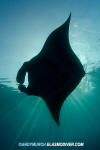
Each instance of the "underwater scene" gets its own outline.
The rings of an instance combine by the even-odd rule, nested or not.
[[[30,149],[34,150],[45,149],[49,150],[53,149],[55,150],[62,149],[73,150],[100,150],[100,18],[100,1],[98,0],[93,1],[87,0],[82,1],[78,0],[75,1],[71,0],[57,0],[53,1],[45,0],[47,1],[33,0],[0,0],[0,150],[13,150]],[[20,68],[24,62],[29,60],[38,54],[41,50],[49,34],[63,23],[64,23],[69,15],[71,11],[71,19],[69,31],[69,38],[70,44],[73,50],[80,60],[83,66],[86,73],[80,83],[66,99],[63,104],[61,108],[60,115],[60,123],[58,126],[52,117],[52,116],[45,102],[41,97],[37,96],[29,96],[23,93],[18,90],[18,84],[16,80],[17,73]],[[19,143],[49,143],[68,143],[66,142],[76,143],[74,142],[84,143],[84,146],[42,146],[19,146]],[[28,75],[26,75],[25,80],[25,85],[28,86]]]

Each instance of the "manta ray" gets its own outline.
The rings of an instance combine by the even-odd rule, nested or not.
[[[28,95],[32,95],[41,97],[44,100],[48,107],[51,113],[53,118],[56,122],[57,124],[61,123],[59,121],[60,112],[62,105],[63,104],[65,100],[77,86],[80,82],[83,77],[84,77],[85,73],[83,66],[78,58],[72,49],[69,42],[69,28],[71,16],[71,14],[70,14],[67,20],[61,26],[56,29],[49,35],[44,44],[42,49],[39,54],[34,57],[30,60],[24,63],[17,73],[17,75],[16,79],[19,84],[18,89],[22,92],[26,93]],[[26,88],[23,83],[24,83],[26,73],[28,73],[28,85]]]

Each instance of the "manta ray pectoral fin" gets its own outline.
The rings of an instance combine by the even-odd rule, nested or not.
[[[63,29],[65,29],[66,32],[64,33],[68,32],[67,33],[69,32],[69,28],[71,17],[71,12],[69,16],[63,25],[60,27],[63,27]],[[64,27],[62,26],[66,26]]]
[[[51,95],[53,96],[49,95],[48,97],[44,97],[44,99],[47,105],[49,110],[51,113],[53,118],[58,125],[60,124],[59,121],[61,108],[63,104],[66,99],[76,87],[77,87],[81,80],[84,75],[84,74],[82,75],[75,75],[74,78],[73,78],[66,82],[65,83],[63,86],[58,89],[58,92],[56,89],[56,93],[54,92],[55,93]]]
[[[52,116],[55,121],[59,126],[60,124],[60,123],[59,119],[61,107],[64,101],[63,99],[62,102],[59,103],[59,97],[49,97],[44,99]]]

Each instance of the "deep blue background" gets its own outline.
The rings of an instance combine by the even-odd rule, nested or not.
[[[99,93],[100,89],[100,25],[100,1],[98,0],[93,1],[87,0],[82,1],[80,0],[35,0],[0,0],[0,68],[0,150],[11,150],[20,149],[16,145],[20,142],[78,142],[85,142],[84,150],[99,150],[100,148],[99,139],[100,141],[100,97]],[[39,53],[49,33],[62,24],[67,18],[71,11],[72,15],[70,30],[70,42],[73,49],[76,54],[80,59],[87,73],[86,77],[83,79],[79,85],[64,103],[61,111],[60,118],[60,126],[57,126],[52,118],[50,113],[46,105],[43,100],[38,97],[29,97],[21,93],[17,90],[16,75],[18,70],[24,61],[28,60],[34,56]],[[68,150],[71,149],[75,150],[81,148],[67,148]],[[64,150],[64,147],[59,148]],[[34,149],[41,149],[40,147]]]

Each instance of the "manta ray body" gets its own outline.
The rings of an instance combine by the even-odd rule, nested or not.
[[[85,73],[84,69],[79,59],[75,54],[72,49],[69,42],[69,26],[71,17],[71,13],[68,18],[64,24],[63,24],[51,33],[48,37],[42,49],[39,54],[34,57],[30,60],[24,63],[17,73],[17,75],[16,79],[19,84],[19,90],[27,94],[28,95],[32,95],[39,96],[44,99],[44,100],[48,107],[53,117],[57,124],[59,124],[59,118],[61,107],[64,101],[68,96],[77,86],[80,82],[83,77],[84,77]],[[26,71],[28,74],[28,80],[29,84],[26,88],[23,84],[25,79]]]

